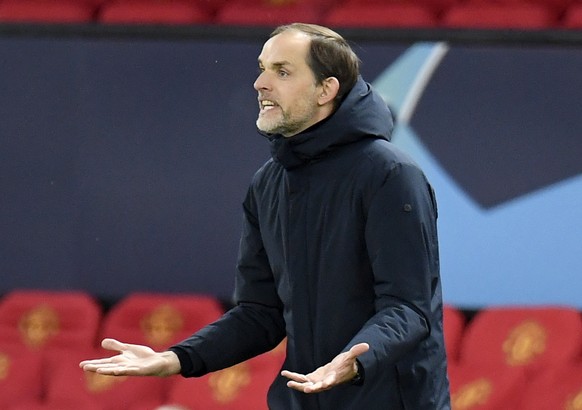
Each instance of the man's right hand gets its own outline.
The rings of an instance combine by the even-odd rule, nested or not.
[[[96,359],[82,361],[79,365],[84,371],[90,371],[105,375],[124,376],[168,376],[180,373],[181,368],[179,360],[176,354],[170,351],[160,352],[156,352],[147,346],[123,343],[114,339],[107,338],[102,341],[102,347],[106,349],[119,352],[119,354],[108,358]]]

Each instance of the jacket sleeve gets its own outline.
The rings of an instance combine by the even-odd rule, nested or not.
[[[375,307],[376,314],[367,322],[346,348],[362,342],[370,343],[370,350],[359,358],[367,378],[373,378],[380,367],[395,363],[414,348],[430,334],[433,298],[437,299],[441,295],[436,295],[439,278],[438,244],[436,226],[437,210],[433,192],[423,173],[413,164],[404,163],[395,165],[369,202],[365,232],[366,244],[374,275]]]
[[[181,374],[186,377],[198,376],[233,365],[270,350],[277,346],[285,336],[285,327],[282,312],[282,304],[277,295],[273,277],[263,245],[257,220],[255,216],[252,196],[248,194],[244,204],[244,212],[243,225],[236,279],[235,299],[236,305],[221,318],[170,349],[178,355],[182,368]]]

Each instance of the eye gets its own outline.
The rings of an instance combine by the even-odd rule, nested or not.
[[[289,76],[289,73],[286,71],[281,69],[281,70],[278,71],[278,73],[279,77],[280,77],[284,78]]]

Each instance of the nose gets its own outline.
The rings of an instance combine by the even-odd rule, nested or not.
[[[258,91],[261,90],[267,90],[269,89],[267,76],[265,71],[262,71],[257,77],[253,85],[254,89]]]

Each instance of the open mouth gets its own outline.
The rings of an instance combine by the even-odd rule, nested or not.
[[[270,100],[261,100],[260,102],[259,100],[260,110],[262,112],[266,112],[271,110],[277,107],[277,104],[274,102]]]

